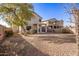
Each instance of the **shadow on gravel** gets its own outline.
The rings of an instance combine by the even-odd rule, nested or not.
[[[39,38],[38,36],[39,40],[46,41],[48,41],[48,43],[54,43],[58,44],[69,43],[76,43],[76,41],[75,36],[65,36],[61,37],[55,36],[39,36]]]
[[[47,55],[48,57],[48,54],[45,54],[40,51],[31,44],[21,37],[20,35],[16,35],[16,36],[11,37],[7,39],[5,39],[5,40],[0,46],[0,55],[5,56],[14,56],[12,55],[16,56],[14,55],[23,56],[46,56]]]

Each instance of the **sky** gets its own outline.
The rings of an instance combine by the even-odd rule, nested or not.
[[[70,8],[72,4],[67,4],[69,3],[65,4],[67,3],[33,3],[34,9],[35,12],[43,18],[43,20],[47,20],[52,18],[56,18],[58,20],[63,20],[64,22],[65,27],[67,25],[69,25],[69,21],[68,23],[70,16],[68,13],[67,14],[65,10],[69,10],[69,8]],[[8,26],[9,25],[5,24],[7,23],[2,20],[0,20],[0,24]],[[77,5],[79,5],[79,4],[75,4]],[[67,9],[64,8],[65,6],[66,8]],[[1,16],[0,19],[2,19]],[[79,6],[78,6],[78,7],[79,7]]]
[[[0,24],[7,27],[11,27],[3,20],[3,18],[0,14]]]
[[[35,3],[34,5],[33,3],[34,9],[34,11],[42,17],[43,17],[43,20],[47,20],[51,18],[55,18],[59,20],[64,20],[64,24],[65,26],[69,24],[68,22],[70,17],[71,16],[67,13],[66,12],[68,11],[65,11],[70,9],[68,8],[70,8],[72,4],[60,3]],[[65,6],[66,8],[67,9],[64,8]],[[75,5],[74,4],[74,6],[75,6]]]
[[[34,11],[39,14],[39,15],[43,17],[44,20],[47,19],[55,17],[56,18],[61,18],[61,15],[62,17],[64,12],[63,9],[63,4],[56,4],[50,3],[52,4],[48,3],[35,3],[34,5],[33,3],[34,9]],[[59,17],[59,15],[60,15],[60,16]]]

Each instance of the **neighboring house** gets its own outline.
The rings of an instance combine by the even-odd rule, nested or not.
[[[61,32],[62,32],[63,26],[63,20],[58,20],[54,18],[44,21],[41,22],[41,32],[54,32],[52,33],[56,32],[54,33],[58,32],[56,33]]]

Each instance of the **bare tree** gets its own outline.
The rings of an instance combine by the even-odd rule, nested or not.
[[[79,47],[79,11],[78,4],[74,4],[76,3],[72,4],[71,3],[71,8],[70,6],[68,10],[66,6],[65,9],[65,11],[68,15],[69,13],[70,19],[69,18],[70,21],[68,22],[75,24],[75,28],[76,34],[75,32],[76,38],[76,42],[78,45]],[[71,18],[72,15],[73,18]]]

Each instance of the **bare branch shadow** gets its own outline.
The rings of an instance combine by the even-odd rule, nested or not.
[[[18,56],[48,56],[48,54],[43,53],[31,44],[21,37],[20,35],[14,36],[8,39],[7,39],[2,43],[2,46],[0,50],[0,53],[2,53],[2,50],[4,53],[8,53],[8,54],[2,54],[2,55],[9,55],[9,56],[12,56],[13,55],[15,56],[15,55],[18,55]],[[5,52],[5,51],[7,51]],[[7,47],[7,48],[6,47]],[[1,54],[0,54],[1,55]]]

